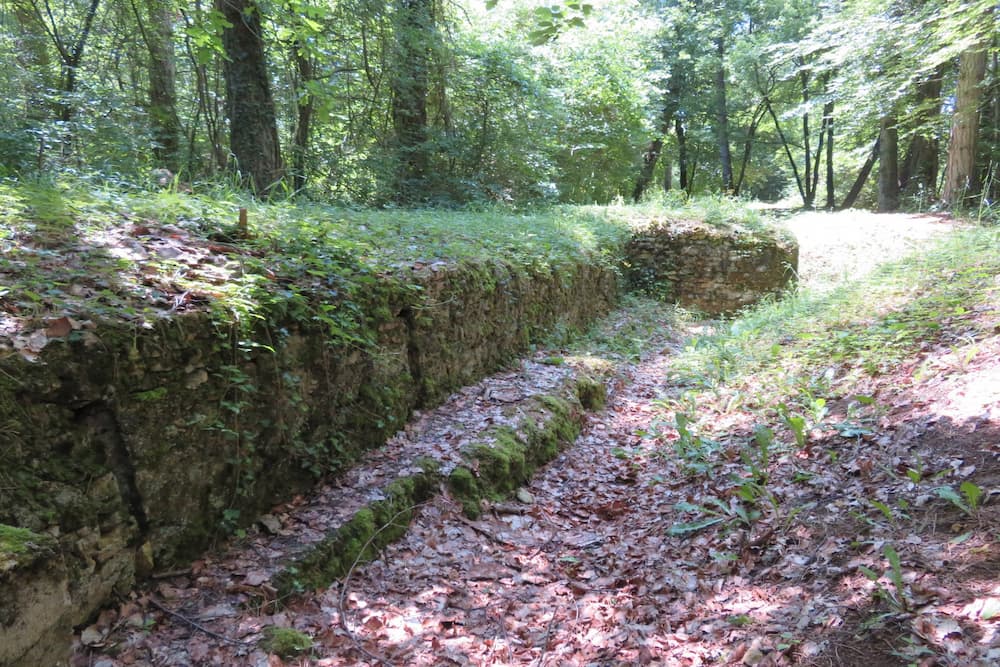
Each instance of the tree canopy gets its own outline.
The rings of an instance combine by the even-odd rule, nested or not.
[[[435,0],[198,0],[0,0],[0,175],[13,178],[70,173],[141,188],[154,181],[191,184],[223,181],[265,197],[296,195],[366,205],[459,205],[471,203],[598,202],[643,197],[661,189],[729,193],[775,200],[793,194],[807,207],[872,204],[885,211],[907,204],[984,205],[1000,195],[996,158],[1000,144],[1000,80],[995,2],[927,0],[459,0],[448,4]]]

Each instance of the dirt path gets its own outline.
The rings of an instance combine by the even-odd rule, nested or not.
[[[803,284],[814,289],[826,289],[866,274],[880,264],[903,256],[933,237],[938,236],[953,228],[955,223],[947,216],[935,214],[878,214],[856,209],[834,213],[816,212],[801,213],[788,219],[785,224],[795,235],[800,245],[799,275]]]
[[[115,651],[77,651],[80,665],[521,665],[905,665],[913,658],[893,655],[911,640],[932,660],[927,665],[987,665],[1000,661],[998,559],[994,534],[982,529],[999,517],[989,505],[973,519],[919,491],[903,471],[921,462],[917,475],[972,475],[985,490],[1000,486],[1000,342],[995,335],[962,374],[943,373],[917,388],[900,376],[877,379],[869,389],[888,409],[852,435],[829,429],[817,450],[775,452],[768,477],[753,487],[742,454],[752,437],[747,431],[717,434],[710,440],[678,431],[668,404],[679,390],[664,383],[679,341],[664,337],[659,353],[627,368],[607,410],[593,417],[574,446],[541,471],[515,501],[495,502],[478,521],[470,521],[446,494],[423,507],[406,537],[329,589],[303,594],[280,611],[234,592],[234,604],[185,620],[163,614],[143,595],[102,621],[117,630],[103,642]],[[931,217],[805,214],[788,221],[802,242],[800,273],[804,282],[828,285],[846,275],[856,275],[947,229],[949,224]],[[905,545],[901,569],[911,598],[901,610],[877,598],[878,586],[892,596],[891,575],[871,582],[862,568],[886,568],[882,548],[887,543]],[[311,652],[283,661],[255,646],[262,626],[293,627],[314,639]],[[880,522],[873,499],[888,507],[905,496],[918,530],[894,517]],[[740,489],[759,492],[759,516],[740,516]],[[682,508],[696,505],[716,507],[703,527]],[[192,574],[159,585],[198,589],[198,563]],[[922,362],[946,364],[947,345],[928,350]],[[873,617],[881,623],[854,638]],[[698,410],[722,412],[719,406],[699,405]],[[818,452],[837,451],[835,460]]]

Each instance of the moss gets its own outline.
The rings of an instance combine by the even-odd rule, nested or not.
[[[310,636],[302,632],[289,628],[281,628],[274,626],[269,626],[263,629],[263,638],[260,643],[260,647],[270,653],[285,659],[291,659],[311,650],[314,642]]]
[[[27,529],[0,524],[0,574],[20,566],[29,564],[42,556],[51,554],[55,548],[57,542],[52,537],[35,533]]]
[[[607,397],[607,389],[604,383],[599,380],[584,375],[578,378],[576,384],[576,391],[577,397],[584,409],[591,411],[595,411],[603,409],[605,405]]]
[[[132,399],[141,402],[148,402],[161,400],[168,395],[168,389],[162,386],[153,389],[132,394]]]
[[[452,472],[448,480],[449,488],[454,496],[461,503],[464,515],[475,520],[481,513],[481,507],[480,503],[481,493],[472,470],[463,466],[458,466]]]
[[[433,495],[440,480],[435,471],[399,478],[385,488],[385,499],[374,502],[361,509],[341,528],[321,542],[306,555],[276,577],[275,581],[281,597],[303,591],[326,587],[335,580],[347,574],[355,563],[373,559],[383,547],[402,536],[412,518],[414,507]]]
[[[501,428],[494,432],[492,443],[477,443],[468,448],[467,455],[478,462],[479,477],[483,480],[482,491],[510,491],[517,487],[530,473],[526,457],[527,449],[526,444],[519,439],[515,431],[508,428]]]

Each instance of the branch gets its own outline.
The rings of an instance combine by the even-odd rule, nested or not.
[[[251,644],[251,642],[233,639],[215,632],[209,629],[197,622],[179,613],[172,610],[161,604],[152,597],[146,597],[150,604],[162,612],[181,621],[199,631],[212,637],[230,644],[242,646]]]

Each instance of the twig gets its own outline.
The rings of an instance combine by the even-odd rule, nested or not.
[[[542,649],[535,663],[539,667],[540,667],[547,652],[552,628],[556,618],[556,611],[554,610],[551,618],[548,624],[542,645]]]
[[[192,619],[172,610],[161,604],[152,597],[146,597],[150,604],[159,610],[189,625],[199,631],[210,636],[230,644],[237,645],[249,645],[251,642],[233,639],[224,635],[215,632],[209,629]]]
[[[377,536],[394,524],[396,519],[407,512],[412,512],[428,503],[424,502],[398,511],[388,522],[376,530],[368,539],[359,551],[355,559],[344,578],[338,603],[339,619],[339,625],[351,640],[357,650],[377,663],[389,667],[393,667],[392,663],[387,659],[366,649],[351,629],[347,623],[346,597],[351,577],[365,553],[372,544]]]

